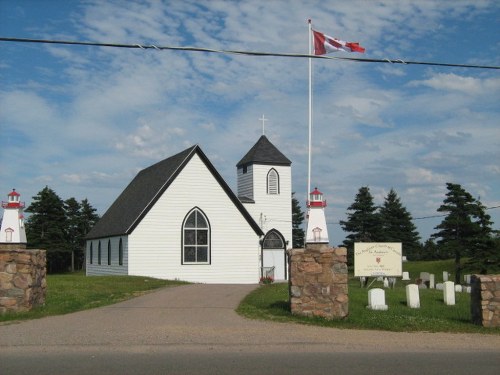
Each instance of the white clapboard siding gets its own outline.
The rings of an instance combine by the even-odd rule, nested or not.
[[[237,168],[237,188],[238,196],[246,197],[252,199],[254,198],[253,193],[253,165],[249,165],[247,168],[247,172],[243,174],[243,167]]]
[[[86,246],[86,274],[89,276],[104,275],[128,275],[128,245],[127,236],[123,236],[121,237],[113,237],[87,241]],[[123,253],[123,265],[119,265],[119,244],[120,238],[122,239]],[[108,266],[108,240],[111,245],[111,264]],[[101,244],[101,265],[98,264],[98,255],[99,241]],[[90,257],[90,246],[91,242],[93,247],[92,256],[92,264]]]
[[[257,283],[259,279],[259,237],[242,215],[198,156],[193,157],[129,236],[128,248],[129,274],[206,283]],[[181,265],[182,224],[186,216],[194,207],[198,207],[206,216],[210,224],[211,232],[211,265]]]
[[[288,247],[292,247],[292,207],[291,202],[292,198],[291,185],[291,168],[288,166],[275,166],[254,164],[253,167],[253,193],[255,204],[245,204],[245,208],[249,211],[254,219],[261,227],[264,233],[272,229],[278,230],[285,238],[289,243]],[[278,172],[280,189],[278,194],[267,194],[267,177],[268,173],[272,168]]]

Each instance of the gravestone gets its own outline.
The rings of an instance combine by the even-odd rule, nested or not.
[[[447,271],[443,271],[443,282],[444,282],[448,281],[449,275]]]
[[[373,288],[375,289],[370,289],[368,293],[368,304],[367,308],[371,309],[372,310],[386,310],[389,308],[388,307],[385,303],[385,292],[383,289],[379,288]]]
[[[427,272],[421,272],[420,275],[420,279],[424,282],[429,281],[430,277],[430,274]]]
[[[407,306],[411,308],[420,308],[419,290],[418,285],[414,284],[410,284],[406,286],[406,290]]]
[[[389,286],[390,288],[394,289],[396,285],[396,281],[397,281],[396,277],[390,277],[388,278]]]
[[[471,294],[472,287],[470,286],[465,286],[467,287],[463,287],[463,291],[465,291],[467,293]]]
[[[402,274],[402,280],[405,281],[409,281],[410,279],[409,272],[405,271]]]
[[[469,275],[464,275],[464,280],[467,285],[470,285],[471,283],[471,276],[473,275],[467,274]]]
[[[450,281],[446,281],[448,282],[444,282],[444,286],[443,293],[444,303],[447,305],[455,305],[455,293],[454,282]]]
[[[435,276],[434,274],[430,274],[429,277],[429,289],[434,289],[435,287]]]
[[[455,292],[457,292],[461,293],[463,290],[462,286],[460,285],[455,285]]]
[[[443,290],[444,288],[444,284],[442,283],[437,283],[436,285],[436,289],[439,290]]]
[[[383,280],[383,284],[384,288],[389,288],[389,282],[387,278],[384,278]]]

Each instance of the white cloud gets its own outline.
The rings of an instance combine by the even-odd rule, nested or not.
[[[449,91],[457,91],[475,95],[491,91],[495,92],[500,91],[500,79],[496,78],[478,79],[479,78],[461,76],[451,73],[438,73],[430,78],[422,81],[413,81],[409,82],[409,86],[413,87],[424,86],[430,87],[436,90]]]
[[[235,186],[235,165],[262,133],[260,116],[266,114],[266,134],[293,162],[294,189],[302,200],[307,176],[308,60],[152,50],[53,46],[33,49],[36,64],[26,64],[32,57],[22,48],[18,50],[26,65],[16,64],[11,54],[1,62],[0,124],[3,135],[8,129],[9,139],[0,144],[3,161],[0,187],[11,189],[16,180],[26,186],[26,196],[34,195],[45,184],[51,184],[61,197],[87,197],[102,213],[139,170],[198,142],[231,186]],[[500,172],[494,161],[499,160],[498,99],[500,81],[492,72],[331,61],[314,61],[313,184],[318,184],[332,204],[328,211],[332,221],[341,220],[360,186],[369,185],[379,199],[393,186],[415,216],[433,214],[443,198],[446,181],[460,181],[490,201],[499,201]],[[212,48],[304,53],[307,49],[307,17],[318,30],[347,40],[358,41],[368,50],[363,57],[444,60],[459,52],[467,59],[481,59],[480,54],[463,51],[443,51],[443,44],[463,35],[463,19],[470,19],[469,26],[485,12],[500,11],[494,1],[435,1],[321,2],[257,1],[239,2],[159,1],[123,2],[94,0],[81,3],[68,19],[59,19],[57,29],[40,20],[33,24],[34,32],[49,38],[56,36],[77,40],[181,46],[190,45]],[[14,165],[21,166],[26,176],[16,178]],[[4,83],[6,76],[16,76],[16,80]]]

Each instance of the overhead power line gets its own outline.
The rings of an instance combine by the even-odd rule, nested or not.
[[[275,53],[254,51],[232,50],[224,50],[194,47],[159,46],[151,44],[128,44],[106,43],[57,40],[35,39],[0,37],[0,41],[7,42],[30,43],[36,43],[87,46],[121,48],[146,50],[151,49],[160,51],[163,50],[169,50],[193,52],[200,52],[256,56],[260,56],[300,58],[309,58],[322,59],[351,61],[363,63],[387,63],[392,64],[415,65],[450,67],[475,68],[480,69],[500,69],[500,66],[477,65],[414,61],[410,61],[399,59],[373,59],[317,55],[286,53]]]

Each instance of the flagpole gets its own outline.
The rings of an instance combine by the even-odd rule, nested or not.
[[[308,173],[307,190],[306,199],[309,200],[309,195],[311,191],[311,157],[312,151],[311,147],[312,141],[312,58],[309,58],[309,113],[308,136]],[[308,33],[309,45],[308,54],[311,55],[312,33],[312,29],[311,18],[308,21]]]

